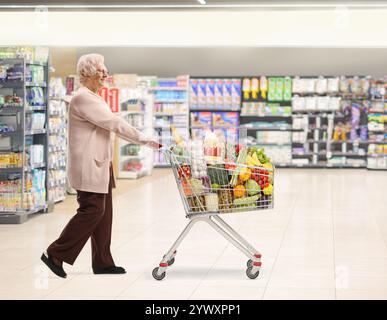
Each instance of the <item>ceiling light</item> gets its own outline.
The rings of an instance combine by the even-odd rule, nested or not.
[[[206,3],[207,5],[206,0],[196,0],[202,5],[206,5]]]

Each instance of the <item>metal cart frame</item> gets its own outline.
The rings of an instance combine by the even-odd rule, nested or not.
[[[187,214],[186,217],[190,220],[179,236],[168,251],[163,257],[158,267],[154,268],[152,272],[153,277],[157,280],[162,280],[166,275],[166,269],[175,262],[175,257],[179,246],[195,224],[198,222],[205,222],[209,225],[230,243],[244,254],[248,259],[247,264],[246,275],[251,279],[255,279],[258,277],[261,266],[261,253],[256,249],[236,231],[219,216],[220,212],[192,212],[187,203],[184,191],[179,181],[180,178],[178,170],[180,166],[178,157],[168,150],[164,150],[166,155],[170,160],[178,188],[181,197]],[[256,207],[251,208],[241,208],[238,212],[253,211],[260,209]],[[271,205],[264,208],[273,208],[273,201],[271,201]]]

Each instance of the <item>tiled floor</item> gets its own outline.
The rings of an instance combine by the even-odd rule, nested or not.
[[[114,225],[112,249],[117,264],[126,267],[128,274],[116,276],[93,275],[90,266],[90,243],[87,244],[74,266],[64,265],[69,277],[64,280],[53,276],[39,260],[40,254],[59,234],[76,209],[75,197],[71,196],[57,206],[52,214],[40,215],[21,225],[0,225],[0,299],[243,299],[387,299],[387,173],[362,170],[299,170],[283,169],[277,170],[276,180],[275,209],[253,213],[223,216],[237,230],[260,249],[263,256],[263,264],[260,275],[256,280],[249,280],[245,274],[247,258],[206,225],[197,224],[180,247],[174,265],[168,269],[166,278],[160,282],[154,280],[151,275],[152,270],[187,222],[184,216],[183,208],[170,170],[162,169],[154,172],[153,176],[134,181],[119,180],[114,199]]]

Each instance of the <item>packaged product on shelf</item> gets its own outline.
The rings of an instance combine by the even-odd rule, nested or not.
[[[232,94],[231,92],[232,98],[232,108],[234,109],[238,109],[240,108],[241,98],[241,80],[239,79],[232,79]]]
[[[350,93],[350,88],[349,81],[345,76],[341,76],[340,79],[339,88],[340,92],[346,94]]]
[[[349,91],[351,93],[356,94],[356,95],[361,93],[361,85],[359,77],[356,76],[348,79]]]
[[[266,100],[267,96],[267,92],[268,88],[267,78],[265,76],[261,76],[259,80],[260,88],[260,90],[262,98]]]
[[[365,77],[360,79],[360,92],[362,95],[366,95],[369,94],[370,86],[370,81],[371,81],[370,77]]]
[[[251,79],[249,78],[243,78],[242,86],[243,96],[244,100],[250,100],[250,94],[252,90],[251,89]]]
[[[24,76],[23,70],[23,66],[19,66],[13,65],[15,66],[9,66],[11,67],[7,68],[7,80],[10,81],[15,81],[19,80],[19,81],[23,80]]]
[[[274,101],[276,96],[276,78],[270,77],[268,79],[268,100],[270,101]]]
[[[326,94],[327,92],[328,80],[325,78],[320,76],[316,81],[316,85],[315,90],[316,88],[316,93],[321,95],[322,94]]]
[[[295,94],[299,94],[304,92],[303,87],[303,82],[301,78],[297,76],[298,77],[294,77],[292,83],[292,93]]]
[[[335,93],[339,92],[339,84],[340,82],[339,77],[336,77],[332,78],[328,78],[327,83],[327,92],[330,93]]]
[[[216,127],[234,127],[238,126],[239,121],[239,117],[237,112],[213,112],[212,114],[212,118],[213,126]]]
[[[5,81],[7,78],[7,71],[8,65],[0,65],[0,81]]]
[[[330,97],[329,100],[328,109],[330,110],[334,110],[336,111],[340,109],[340,107],[341,97]]]
[[[274,81],[276,82],[275,87],[275,91],[274,100],[279,101],[285,100],[283,99],[284,87],[284,78],[280,77],[279,77]]]
[[[33,87],[27,89],[27,101],[30,106],[43,106],[45,103],[45,98],[43,88],[39,87]]]
[[[317,101],[317,97],[313,97],[315,96],[311,97],[305,97],[305,109],[308,110],[316,110]]]
[[[210,112],[191,112],[191,126],[194,127],[207,127],[205,128],[211,127],[212,123],[212,113]]]
[[[296,96],[295,95],[292,99],[292,107],[294,111],[302,111],[306,110],[306,106],[305,105],[306,101],[304,97]]]
[[[190,101],[189,101],[191,109],[192,108],[196,108],[198,105],[198,80],[195,79],[191,79],[190,82]]]
[[[232,83],[231,79],[224,79],[223,84],[223,105],[225,109],[229,109],[232,108]]]
[[[40,83],[44,83],[45,76],[44,75],[44,67],[42,66],[32,65],[28,65],[26,69],[26,80],[27,82]]]
[[[215,79],[215,92],[214,96],[215,102],[215,108],[222,108],[224,107],[223,94],[224,87],[223,80],[221,79]]]
[[[283,98],[284,101],[290,101],[292,97],[292,79],[289,77],[285,77],[284,80]]]
[[[258,99],[259,89],[259,82],[258,78],[255,77],[251,79],[251,96],[253,100],[257,100]]]
[[[4,153],[0,154],[0,169],[10,168],[19,167],[22,165],[22,154],[20,153]]]
[[[206,88],[206,107],[210,109],[213,109],[215,105],[215,81],[212,79],[207,79]]]
[[[328,110],[329,108],[330,101],[330,97],[328,96],[318,96],[316,99],[316,109],[319,110]]]
[[[197,104],[199,108],[206,108],[207,104],[207,100],[206,93],[207,83],[206,79],[198,79],[198,100]]]

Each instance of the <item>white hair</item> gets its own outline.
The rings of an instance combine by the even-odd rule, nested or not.
[[[91,54],[82,55],[79,59],[77,63],[77,73],[79,77],[79,80],[81,83],[88,79],[88,78],[93,76],[97,74],[97,66],[104,63],[104,58],[102,55],[93,53]]]

